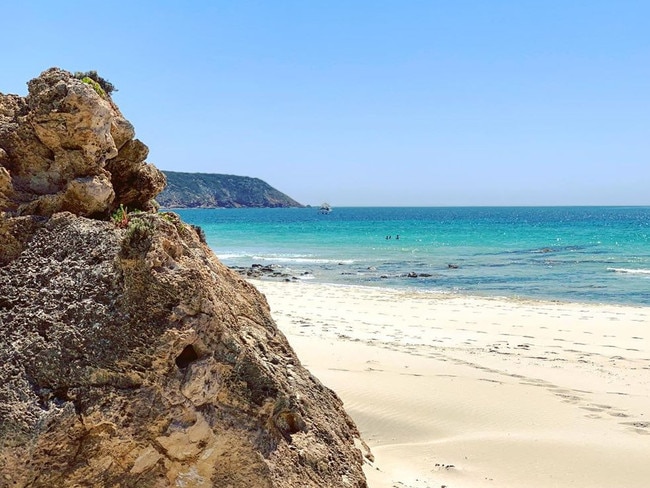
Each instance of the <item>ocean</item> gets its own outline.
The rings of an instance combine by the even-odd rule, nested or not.
[[[650,207],[335,207],[330,214],[320,214],[318,208],[176,209],[185,222],[203,227],[209,245],[225,265],[247,268],[254,264],[271,265],[295,279],[339,284],[394,288],[480,296],[650,306]]]

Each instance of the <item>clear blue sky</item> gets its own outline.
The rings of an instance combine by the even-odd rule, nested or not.
[[[224,173],[258,177],[305,204],[360,205],[650,205],[650,1],[600,0],[415,0],[117,1],[109,2],[29,0],[7,2],[2,6],[0,92],[26,94],[26,82],[53,65],[72,71],[95,69],[119,88],[114,98],[150,150],[149,161],[166,170]]]

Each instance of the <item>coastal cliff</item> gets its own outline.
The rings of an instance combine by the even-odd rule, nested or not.
[[[62,69],[51,68],[29,83],[28,97],[0,94],[0,413],[0,487],[117,487],[365,487],[362,451],[370,456],[337,395],[319,382],[302,365],[272,319],[266,299],[254,287],[219,262],[203,240],[200,230],[184,223],[174,212],[155,213],[152,201],[164,186],[164,175],[146,160],[146,146],[135,138],[133,129],[110,99]],[[124,213],[125,206],[142,212]]]
[[[157,197],[158,204],[166,208],[228,208],[251,207],[302,207],[304,206],[260,179],[243,176],[201,173],[192,173],[164,171],[167,179],[167,186]]]

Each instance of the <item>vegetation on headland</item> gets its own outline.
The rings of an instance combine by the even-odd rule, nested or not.
[[[260,179],[234,175],[203,173],[193,173],[164,171],[167,178],[167,186],[157,197],[158,204],[166,208],[227,208],[250,207],[302,207],[304,206]]]

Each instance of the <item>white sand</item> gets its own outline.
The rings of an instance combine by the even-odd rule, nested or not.
[[[510,487],[649,487],[650,479],[650,308],[590,305],[442,296],[362,287],[252,281],[268,298],[272,314],[303,362],[321,381],[339,394],[376,458],[366,469],[371,488]]]

